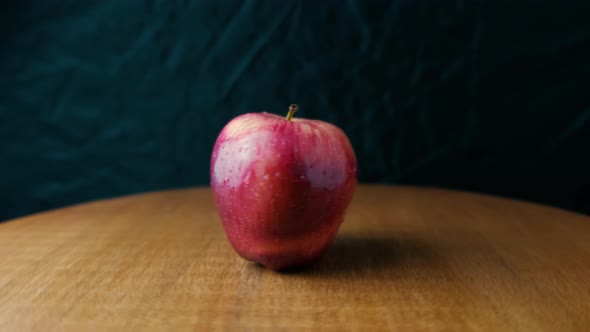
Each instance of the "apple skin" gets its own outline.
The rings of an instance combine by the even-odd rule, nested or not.
[[[287,121],[284,117],[263,112],[244,114],[233,119],[222,130],[215,143],[210,164],[210,179],[217,209],[227,237],[235,251],[243,258],[257,262],[272,270],[277,270],[313,263],[320,258],[333,241],[340,226],[357,184],[357,159],[347,136],[340,128],[322,121],[297,118]]]

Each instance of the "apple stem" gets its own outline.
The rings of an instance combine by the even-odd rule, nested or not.
[[[291,118],[292,120],[294,114],[296,113],[298,109],[298,105],[294,104],[291,104],[289,108],[288,115],[287,113],[286,119],[287,121],[291,121]]]

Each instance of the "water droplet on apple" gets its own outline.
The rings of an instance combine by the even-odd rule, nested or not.
[[[280,172],[276,172],[275,175],[276,177],[280,176]]]
[[[268,180],[269,178],[268,174],[265,174],[263,177],[263,179]]]
[[[305,179],[305,176],[303,175],[299,177],[301,178],[299,179]]]

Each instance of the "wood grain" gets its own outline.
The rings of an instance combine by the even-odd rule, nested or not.
[[[481,195],[425,188],[375,186],[359,186],[337,240],[321,262],[313,267],[287,273],[275,273],[238,258],[227,242],[214,209],[210,191],[206,188],[151,193],[91,203],[39,214],[0,224],[0,331],[64,331],[107,330],[111,331],[214,330],[314,330],[491,331],[590,331],[590,218],[558,209]]]

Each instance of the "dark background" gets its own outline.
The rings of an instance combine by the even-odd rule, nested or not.
[[[0,4],[0,220],[88,200],[158,189],[208,184],[209,158],[215,138],[225,123],[241,113],[263,111],[285,114],[290,102],[302,105],[298,116],[323,119],[341,126],[349,136],[358,154],[361,181],[439,186],[484,192],[529,200],[590,213],[590,1],[320,1],[130,1],[113,0],[91,1],[9,1]]]

